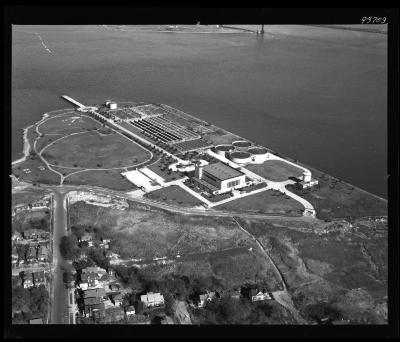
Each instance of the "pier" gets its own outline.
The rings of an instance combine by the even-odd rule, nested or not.
[[[62,95],[61,97],[67,101],[77,106],[81,109],[85,109],[86,107],[86,106],[82,104],[77,101],[66,95]]]

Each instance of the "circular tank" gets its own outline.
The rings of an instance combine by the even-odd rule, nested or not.
[[[230,154],[229,157],[234,163],[242,164],[251,162],[251,154],[247,152],[241,151],[235,151]]]
[[[235,141],[231,144],[234,146],[240,148],[246,148],[251,146],[252,145],[249,141],[241,140],[237,140],[239,141]]]
[[[267,149],[260,147],[251,147],[246,151],[252,155],[252,159],[251,157],[253,163],[263,163],[268,157],[268,153]]]
[[[233,149],[235,148],[231,145],[217,145],[215,148],[215,152],[220,155],[225,156],[225,153],[228,152],[235,150]]]

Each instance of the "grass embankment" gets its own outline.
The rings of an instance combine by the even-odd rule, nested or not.
[[[154,200],[174,205],[186,207],[192,207],[201,205],[201,201],[184,190],[180,187],[176,185],[172,185],[167,187],[156,190],[145,194],[145,197]]]
[[[120,191],[131,191],[139,189],[133,184],[129,181],[123,176],[121,174],[121,170],[89,170],[87,171],[79,172],[68,177],[64,180],[64,184],[69,185],[86,185],[97,186]]]
[[[165,213],[159,210],[145,210],[141,209],[129,210],[116,210],[89,205],[79,202],[70,206],[70,221],[73,226],[95,226],[101,229],[104,234],[115,241],[111,248],[123,258],[150,258],[192,253],[207,252],[236,247],[248,240],[247,236],[242,233],[233,222],[228,219],[223,218],[216,220],[210,218],[198,216],[186,216]]]
[[[314,206],[317,212],[317,217],[321,219],[328,219],[351,216],[351,217],[372,216],[387,216],[387,201],[381,199],[333,177],[311,168],[312,176],[319,181],[318,185],[305,190],[297,189],[295,185],[288,185],[286,188],[307,200]]]
[[[302,216],[301,212],[304,208],[300,203],[285,195],[275,190],[267,190],[259,193],[247,196],[213,207],[213,209],[218,210],[237,212],[244,212],[264,214],[295,216]]]
[[[281,224],[264,223],[247,220],[240,220],[242,225],[259,239],[277,265],[283,276],[291,293],[296,305],[307,318],[309,309],[315,310],[314,305],[323,303],[331,308],[340,312],[340,317],[350,320],[354,323],[385,323],[385,316],[379,308],[384,308],[387,294],[387,228],[385,223],[381,223],[380,231],[381,235],[375,234],[375,222],[353,222],[352,228],[346,221],[326,224],[327,234],[320,235],[313,232],[314,227],[303,222],[301,227],[291,227],[289,222]],[[360,232],[369,230],[369,236]]]
[[[303,169],[296,167],[286,162],[279,160],[268,160],[261,164],[251,164],[246,166],[246,168],[255,173],[271,181],[278,182],[287,181],[289,177],[295,177],[300,178],[304,171]]]
[[[47,193],[47,191],[42,189],[25,189],[22,191],[20,190],[12,192],[11,201],[12,199],[12,206],[15,206],[21,204],[28,204],[39,200],[43,198]]]

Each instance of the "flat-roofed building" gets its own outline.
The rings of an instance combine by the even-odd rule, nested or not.
[[[195,173],[195,180],[198,179],[200,184],[203,186],[211,185],[209,187],[210,192],[216,194],[228,192],[234,189],[240,188],[246,186],[246,175],[242,172],[222,162],[215,162],[217,163],[208,164],[202,167],[200,164],[196,164]]]

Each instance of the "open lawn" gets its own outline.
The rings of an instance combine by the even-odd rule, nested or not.
[[[118,134],[108,135],[101,135],[96,132],[89,132],[66,137],[58,141],[44,150],[42,155],[49,163],[67,167],[98,168],[113,168],[134,165],[145,161],[150,158],[150,154],[139,145]]]
[[[213,209],[226,211],[241,212],[247,212],[269,214],[283,214],[293,216],[302,216],[301,212],[299,211],[305,209],[300,203],[285,195],[280,193],[279,191],[271,190],[267,190],[256,194],[251,195],[241,198],[213,207]]]
[[[167,187],[152,191],[153,192],[146,193],[145,197],[155,200],[164,202],[170,204],[186,207],[191,207],[201,205],[201,201],[180,187],[176,185],[172,185]]]
[[[360,190],[352,186],[338,181],[328,176],[322,178],[317,176],[317,174],[312,174],[320,181],[317,186],[305,190],[297,189],[295,185],[288,185],[286,188],[302,197],[311,203],[315,208],[317,213],[317,217],[321,219],[331,219],[337,217],[344,217],[377,216],[381,215],[386,216],[388,212],[387,202],[368,193]]]
[[[21,204],[27,204],[32,203],[41,199],[48,193],[46,190],[38,189],[33,189],[30,188],[26,189],[22,190],[24,191],[17,190],[19,191],[13,191],[11,196],[12,202],[12,206],[18,205]]]
[[[39,132],[45,135],[48,134],[58,134],[67,135],[73,133],[85,131],[94,130],[101,127],[99,123],[91,118],[85,115],[73,113],[69,113],[58,116],[52,117],[38,126]]]
[[[54,184],[60,184],[60,176],[56,174],[52,171],[47,168],[47,167],[41,160],[38,156],[34,156],[29,158],[25,161],[17,165],[12,168],[12,173],[18,178],[22,181],[33,183]],[[26,173],[23,169],[29,169],[30,173]],[[39,167],[44,168],[44,170],[39,169]]]
[[[283,161],[279,160],[269,160],[271,161],[266,161],[262,164],[251,164],[246,166],[247,169],[271,181],[279,182],[283,181],[287,181],[289,177],[301,177],[303,173],[303,170]]]
[[[116,190],[129,191],[138,189],[134,184],[130,182],[124,177],[120,174],[121,170],[89,170],[74,174],[64,180],[64,184],[83,185],[90,185],[102,187],[111,189]]]

